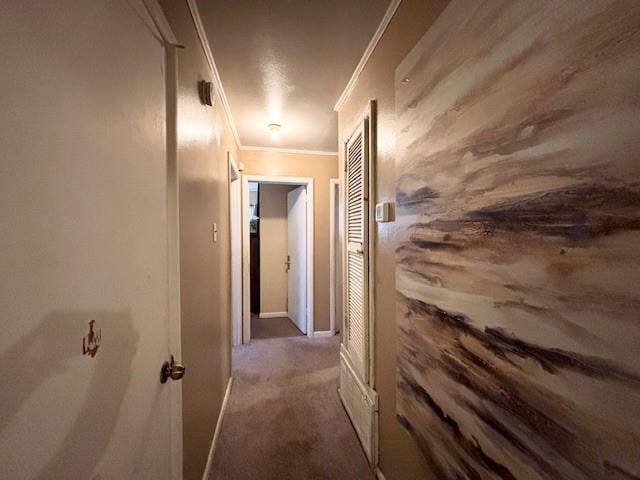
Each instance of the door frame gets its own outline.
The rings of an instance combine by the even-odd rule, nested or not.
[[[231,345],[236,346],[242,344],[242,275],[243,268],[242,259],[242,177],[238,165],[232,152],[228,152],[229,174],[229,236],[231,249],[230,260],[231,284],[231,322],[232,326]],[[234,231],[234,219],[240,222],[240,231],[237,237]],[[239,263],[234,257],[233,252],[237,247],[239,254]],[[237,194],[233,188],[237,181],[238,187]],[[237,197],[234,202],[234,195]]]
[[[167,247],[168,345],[169,353],[182,362],[180,275],[179,186],[178,127],[178,50],[181,48],[165,15],[157,0],[142,0],[143,7],[156,29],[164,51],[165,115],[165,140],[167,228],[166,237]],[[182,403],[182,382],[169,382],[170,408],[170,428],[171,442],[170,460],[171,478],[178,480],[183,479],[183,426]]]
[[[330,332],[333,336],[336,331],[336,281],[337,277],[336,266],[337,253],[335,247],[339,234],[335,227],[337,216],[338,224],[342,222],[339,204],[341,197],[341,191],[340,180],[336,178],[329,179],[329,186],[330,206],[329,210],[330,218],[330,232],[329,234],[330,248]],[[336,201],[336,192],[338,197],[338,204]]]
[[[166,79],[165,83],[166,97],[166,131],[167,193],[167,247],[168,285],[169,351],[180,362],[182,361],[180,271],[179,191],[179,162],[177,142],[178,54],[178,47],[174,45],[165,45]],[[170,386],[171,430],[172,444],[171,453],[171,462],[172,478],[180,480],[183,478],[183,424],[182,401],[182,387],[181,382],[169,382]]]
[[[306,187],[307,201],[307,253],[306,257],[307,267],[306,296],[306,306],[307,336],[312,337],[314,333],[314,215],[314,178],[308,177],[270,176],[258,175],[242,175],[242,344],[250,343],[251,335],[250,288],[250,253],[249,248],[250,244],[249,227],[249,182],[255,182],[265,184],[300,185]]]

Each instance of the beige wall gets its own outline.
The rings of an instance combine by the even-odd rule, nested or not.
[[[315,298],[314,309],[315,331],[329,330],[330,326],[329,311],[329,179],[338,177],[338,163],[337,156],[307,154],[298,154],[267,151],[239,150],[239,161],[244,163],[245,169],[242,174],[254,175],[309,177],[314,177],[314,210],[315,214],[314,231],[314,290]]]
[[[279,185],[261,184],[259,193],[260,211],[260,305],[261,313],[287,312],[288,286],[288,277],[285,265],[288,249],[287,241],[288,227],[287,192],[293,188],[289,185]]]
[[[227,151],[235,153],[236,147],[218,98],[213,108],[200,105],[197,88],[198,80],[212,81],[212,75],[207,63],[185,0],[162,0],[161,4],[178,40],[185,48],[179,50],[178,135],[178,151],[180,186],[181,305],[183,359],[188,371],[183,381],[184,472],[186,480],[201,479],[230,372],[230,259]],[[212,222],[218,224],[218,242],[212,243]]]
[[[365,108],[369,99],[376,99],[378,106],[378,132],[376,172],[376,202],[395,200],[394,120],[395,116],[394,91],[394,76],[396,67],[427,30],[447,4],[447,0],[434,0],[427,2],[420,0],[404,0],[401,4],[357,82],[355,89],[339,113],[339,132],[341,146],[358,116]],[[397,421],[395,409],[396,368],[395,296],[394,223],[374,224],[376,248],[375,257],[375,306],[376,314],[375,377],[376,389],[379,394],[380,422],[380,467],[388,480],[401,480],[411,478],[424,478],[427,468],[424,460],[413,440]]]

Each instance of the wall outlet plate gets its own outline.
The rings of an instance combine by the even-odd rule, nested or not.
[[[390,222],[391,202],[381,202],[376,205],[375,212],[375,221],[379,223]]]

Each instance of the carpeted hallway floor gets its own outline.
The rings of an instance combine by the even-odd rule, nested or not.
[[[303,334],[288,317],[266,318],[260,318],[257,316],[252,316],[251,321],[251,339],[257,340],[258,339],[279,338],[286,337],[303,336]]]
[[[374,478],[351,424],[341,404],[337,393],[339,369],[339,337],[312,338],[297,337],[256,340],[247,346],[235,347],[233,355],[233,388],[214,455],[210,480],[370,480]]]

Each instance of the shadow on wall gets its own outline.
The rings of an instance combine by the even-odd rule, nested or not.
[[[132,361],[138,345],[139,336],[133,326],[130,309],[119,311],[59,310],[47,314],[39,326],[24,336],[12,347],[0,354],[0,360],[8,387],[0,390],[0,433],[5,430],[19,410],[30,397],[49,377],[67,372],[71,361],[82,355],[81,337],[88,332],[88,320],[93,318],[102,329],[102,344],[95,358],[86,357],[87,367],[95,370],[87,385],[69,384],[57,398],[46,398],[46,404],[51,417],[55,417],[56,409],[65,405],[64,392],[77,388],[88,391],[86,398],[58,449],[36,479],[69,478],[86,478],[96,467],[108,445],[132,374]],[[24,460],[31,457],[26,452],[38,447],[30,445],[16,445],[14,454]],[[48,425],[25,424],[19,428],[41,431],[45,439]]]

